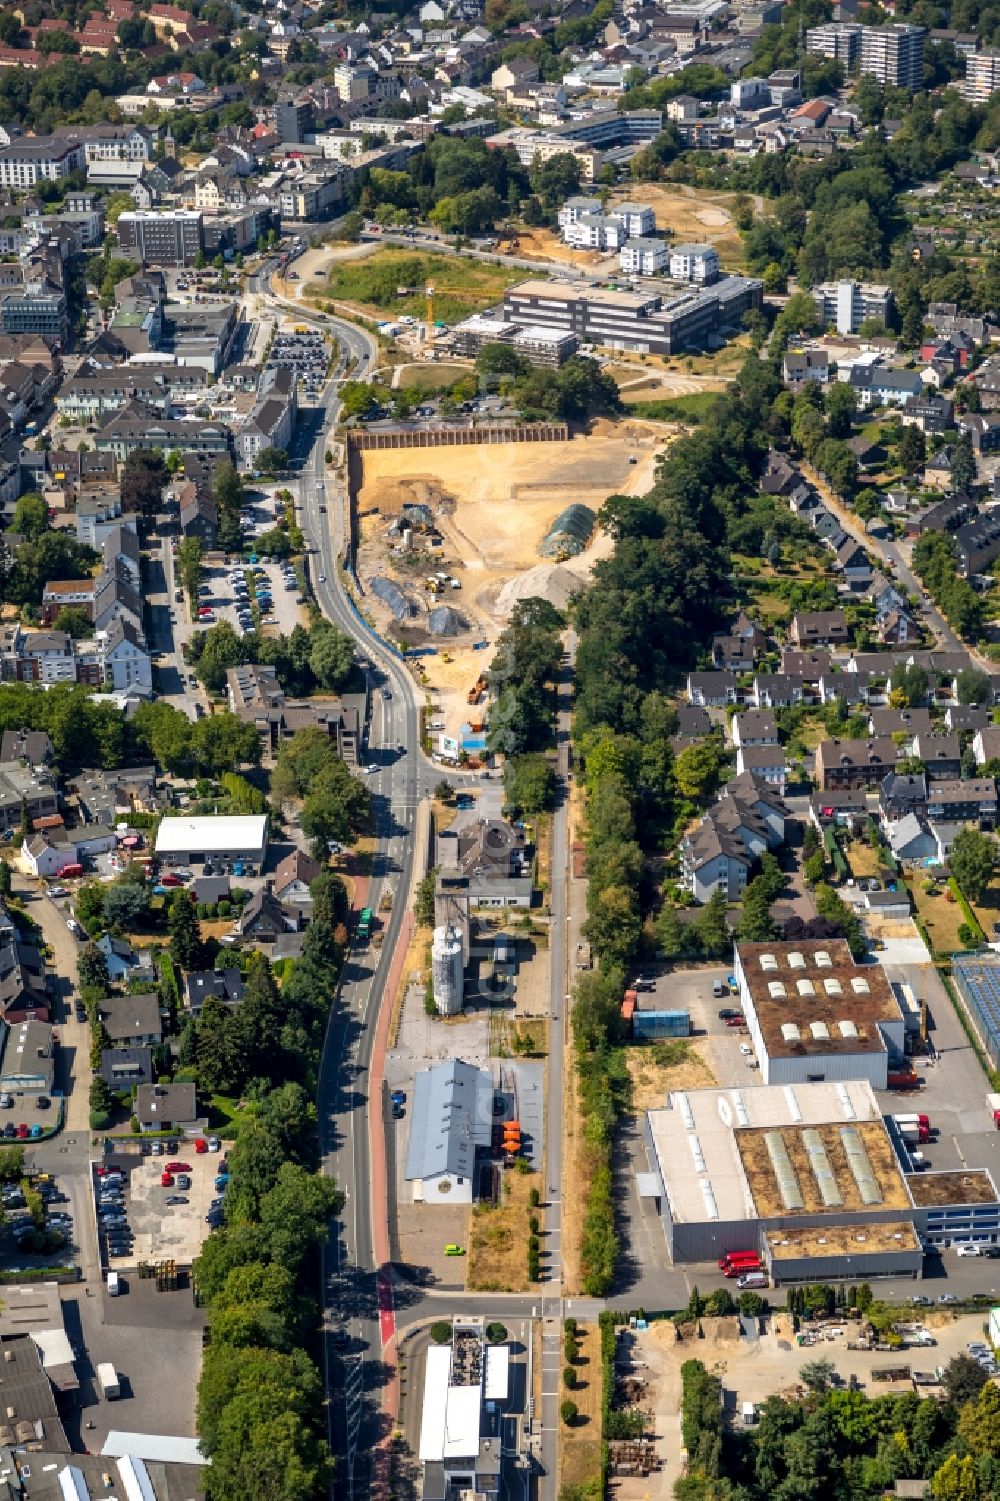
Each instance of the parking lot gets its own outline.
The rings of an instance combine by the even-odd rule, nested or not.
[[[102,1228],[102,1248],[107,1266],[117,1269],[174,1260],[178,1267],[190,1267],[210,1230],[207,1221],[214,1201],[220,1199],[222,1191],[214,1186],[224,1158],[217,1152],[196,1152],[194,1142],[183,1141],[155,1144],[162,1152],[119,1152],[101,1165],[110,1170],[102,1177],[95,1174],[95,1191],[98,1197],[98,1215]]]
[[[205,569],[199,597],[198,625],[205,628],[226,619],[240,635],[254,628],[253,600],[259,610],[262,626],[288,635],[301,620],[297,583],[292,565],[259,562],[251,565]]]
[[[285,367],[292,370],[306,397],[314,402],[322,390],[331,354],[320,332],[312,330],[298,332],[282,329],[275,336],[265,368]]]

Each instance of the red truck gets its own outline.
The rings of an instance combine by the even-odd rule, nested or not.
[[[726,1278],[735,1278],[750,1272],[763,1270],[758,1253],[751,1251],[733,1251],[718,1260],[718,1266]]]
[[[921,1079],[912,1068],[902,1068],[895,1070],[889,1070],[887,1078],[887,1087],[891,1089],[909,1090],[918,1089],[922,1083]]]

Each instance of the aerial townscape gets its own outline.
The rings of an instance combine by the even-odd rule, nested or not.
[[[1000,6],[987,0],[390,0],[13,0],[0,14],[0,1494],[24,1501],[990,1501],[1000,1498]]]

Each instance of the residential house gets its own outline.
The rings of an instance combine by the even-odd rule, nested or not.
[[[921,733],[916,735],[913,742],[913,754],[924,763],[928,777],[932,780],[952,780],[961,777],[961,750],[958,736],[953,734],[929,733]]]
[[[274,881],[274,893],[281,903],[294,905],[310,911],[312,906],[311,884],[322,871],[319,863],[303,851],[296,849],[283,859],[276,869]]]
[[[95,946],[104,956],[110,980],[116,984],[125,984],[134,979],[155,979],[155,974],[148,960],[139,957],[126,940],[115,938],[105,932],[97,941]]]
[[[714,637],[712,643],[712,658],[714,666],[724,671],[738,673],[752,670],[756,660],[756,655],[752,642],[745,638],[719,635]]]
[[[986,569],[1000,554],[1000,508],[991,508],[979,514],[972,520],[960,526],[954,534],[957,566],[960,574],[966,578],[970,578]]]
[[[826,611],[798,612],[792,619],[789,634],[790,640],[799,648],[819,645],[842,645],[849,642],[850,634],[843,609]]]
[[[804,349],[787,351],[783,358],[783,379],[785,384],[793,389],[800,389],[810,381],[823,386],[829,383],[831,373],[829,353],[825,350]]]
[[[850,370],[849,383],[856,396],[859,408],[863,410],[879,407],[901,407],[909,398],[923,396],[923,383],[917,371],[856,364]]]
[[[825,674],[831,671],[831,661],[829,652],[823,649],[805,650],[783,647],[780,658],[780,673],[801,677],[811,685],[818,685]]]
[[[925,821],[918,814],[911,812],[898,819],[887,827],[886,835],[892,855],[902,863],[907,864],[934,858],[939,854],[937,840]]]
[[[971,823],[990,830],[996,825],[997,809],[997,786],[994,778],[960,779],[931,782],[928,790],[927,813],[932,822]]]
[[[148,1046],[126,1046],[103,1049],[99,1075],[112,1093],[130,1093],[136,1086],[152,1084],[153,1079],[153,1049]]]
[[[524,831],[500,820],[481,820],[468,828],[443,831],[438,844],[441,876],[446,878],[450,889],[467,893],[471,907],[530,907],[533,893],[531,868]]]
[[[933,724],[930,710],[926,708],[898,708],[885,707],[872,709],[869,716],[869,727],[873,736],[878,737],[901,735],[905,737],[904,743],[908,748],[907,754],[913,753],[911,748],[915,737],[919,735],[930,736],[933,732]]]
[[[246,904],[236,924],[240,936],[265,944],[272,943],[282,933],[297,930],[301,923],[298,912],[295,908],[286,909],[271,890],[262,887]]]
[[[947,445],[928,457],[924,465],[922,477],[926,487],[948,492],[953,489],[952,466],[953,448]]]
[[[918,641],[920,637],[920,629],[909,613],[902,609],[894,609],[878,620],[876,627],[878,638],[883,644],[901,646]]]
[[[230,1005],[240,1004],[245,997],[246,983],[242,973],[238,968],[206,971],[193,971],[187,975],[185,983],[185,998],[187,1009],[194,1018],[199,1015],[206,1000],[212,997]]]
[[[870,584],[874,571],[870,559],[863,546],[850,536],[846,536],[836,550],[836,566],[850,586],[856,590],[864,589]]]
[[[683,885],[701,902],[708,901],[716,889],[721,889],[728,899],[735,899],[743,890],[755,863],[763,852],[780,844],[784,836],[785,809],[774,789],[752,774],[744,773],[729,783],[717,803],[708,810],[697,827],[682,839],[680,852]]]
[[[751,702],[755,708],[767,708],[790,707],[806,701],[811,701],[814,696],[813,686],[805,678],[786,673],[770,674],[757,672],[754,677],[751,693]]]
[[[703,707],[721,707],[738,702],[738,679],[734,672],[689,672],[687,680],[687,694],[692,705]]]
[[[685,740],[699,739],[712,733],[714,726],[709,714],[705,708],[687,704],[681,704],[677,706],[678,725],[677,738]]]
[[[975,734],[972,743],[973,750],[977,764],[981,766],[994,761],[1000,761],[1000,726],[990,723],[980,728]]]
[[[197,1123],[196,1087],[194,1083],[183,1082],[164,1085],[153,1083],[140,1085],[137,1091],[134,1111],[142,1131],[179,1130]]]
[[[100,1002],[100,1016],[113,1045],[158,1047],[163,1037],[159,997],[155,992],[108,997]]]
[[[925,815],[927,803],[927,777],[922,773],[903,773],[889,772],[879,786],[879,809],[884,827],[909,814]]]
[[[810,819],[821,832],[831,823],[858,831],[868,820],[867,794],[863,788],[832,790],[813,793],[810,799]]]
[[[979,706],[958,704],[949,706],[944,712],[944,721],[950,731],[973,735],[991,725],[992,719],[988,710]],[[1000,745],[997,752],[1000,754]]]
[[[749,772],[763,779],[783,796],[785,791],[787,772],[784,753],[780,745],[767,744],[740,746],[737,751],[737,773]]]
[[[879,786],[901,756],[894,741],[886,736],[866,740],[834,739],[821,741],[815,752],[816,777],[822,790]]]
[[[197,537],[207,551],[216,546],[218,528],[218,509],[213,499],[202,492],[194,485],[188,485],[183,488],[193,492],[181,505],[179,516],[181,531],[184,537]]]
[[[775,746],[779,744],[779,737],[777,723],[773,712],[767,709],[755,710],[750,709],[737,714],[732,719],[732,737],[737,748],[746,748],[750,746]]]

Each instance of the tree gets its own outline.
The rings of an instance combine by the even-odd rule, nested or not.
[[[577,1403],[571,1399],[564,1399],[560,1405],[560,1415],[563,1423],[567,1426],[573,1426],[577,1419],[579,1411]]]
[[[175,561],[177,576],[194,612],[196,607],[203,574],[203,544],[200,538],[192,536],[183,538],[177,549]]]
[[[818,1393],[823,1393],[831,1388],[836,1372],[836,1367],[830,1359],[823,1357],[806,1363],[800,1368],[799,1377],[808,1390]]]
[[[87,944],[80,951],[78,958],[78,976],[81,989],[88,986],[99,990],[106,995],[110,984],[106,959],[103,953],[93,944]]]
[[[922,431],[916,426],[906,425],[902,430],[896,448],[897,459],[907,473],[923,465],[926,455],[926,439]]]
[[[147,888],[140,882],[126,879],[113,883],[106,888],[104,896],[104,916],[109,927],[124,930],[131,929],[146,913],[148,906]]]
[[[989,1379],[978,1363],[968,1355],[961,1353],[952,1358],[945,1367],[941,1379],[949,1400],[959,1407],[977,1398]]]
[[[936,1472],[931,1481],[931,1491],[936,1501],[976,1501],[980,1494],[975,1463],[972,1457],[968,1455],[960,1456],[952,1452],[945,1460],[943,1464]]]
[[[177,890],[173,896],[168,915],[168,929],[170,936],[170,954],[175,963],[186,972],[199,968],[203,957],[203,942],[196,907],[190,893],[184,890]]]
[[[980,670],[972,667],[961,670],[957,678],[957,694],[959,703],[965,705],[983,705],[991,701],[991,687],[989,675]]]
[[[504,763],[504,780],[506,805],[513,811],[532,816],[552,808],[556,789],[556,772],[548,759],[543,754],[529,754],[510,758]]]
[[[0,859],[0,898],[6,898],[10,895],[12,888],[12,877],[11,868],[9,862],[4,859]]]
[[[29,492],[19,498],[15,505],[10,526],[12,532],[34,541],[50,528],[48,509],[41,495],[34,492]]]
[[[437,875],[437,869],[433,868],[417,884],[415,891],[414,906],[414,916],[418,925],[426,927],[434,926],[435,906],[434,900]]]
[[[271,474],[283,471],[288,468],[288,455],[286,451],[272,446],[268,446],[258,452],[253,462],[258,471],[264,474]]]
[[[701,951],[705,957],[722,957],[731,951],[731,940],[726,916],[727,904],[725,895],[721,887],[716,887],[709,901],[704,907],[693,925]]]
[[[52,623],[53,629],[64,632],[75,640],[82,640],[94,635],[93,625],[86,610],[79,606],[64,606],[56,614]]]
[[[674,784],[679,795],[693,802],[701,804],[707,803],[717,789],[721,771],[721,753],[719,747],[707,740],[685,747],[675,759],[673,768]]]
[[[948,863],[950,870],[966,898],[972,903],[981,902],[989,885],[996,866],[997,846],[994,838],[967,825],[961,829],[954,841],[948,856]]]
[[[135,510],[147,516],[155,515],[161,508],[162,495],[168,476],[163,454],[158,450],[136,449],[127,457],[121,473],[120,486],[123,510]]]
[[[857,405],[854,391],[847,382],[837,381],[830,384],[826,393],[824,405],[827,415],[829,433],[832,438],[844,439],[850,436]]]
[[[951,457],[951,477],[954,490],[968,494],[975,484],[977,470],[975,454],[972,447],[971,438],[968,434],[961,434],[952,446]]]
[[[343,687],[350,675],[354,662],[354,647],[353,638],[328,623],[313,629],[312,637],[313,643],[309,659],[309,666],[321,687],[329,692],[336,692]]]

